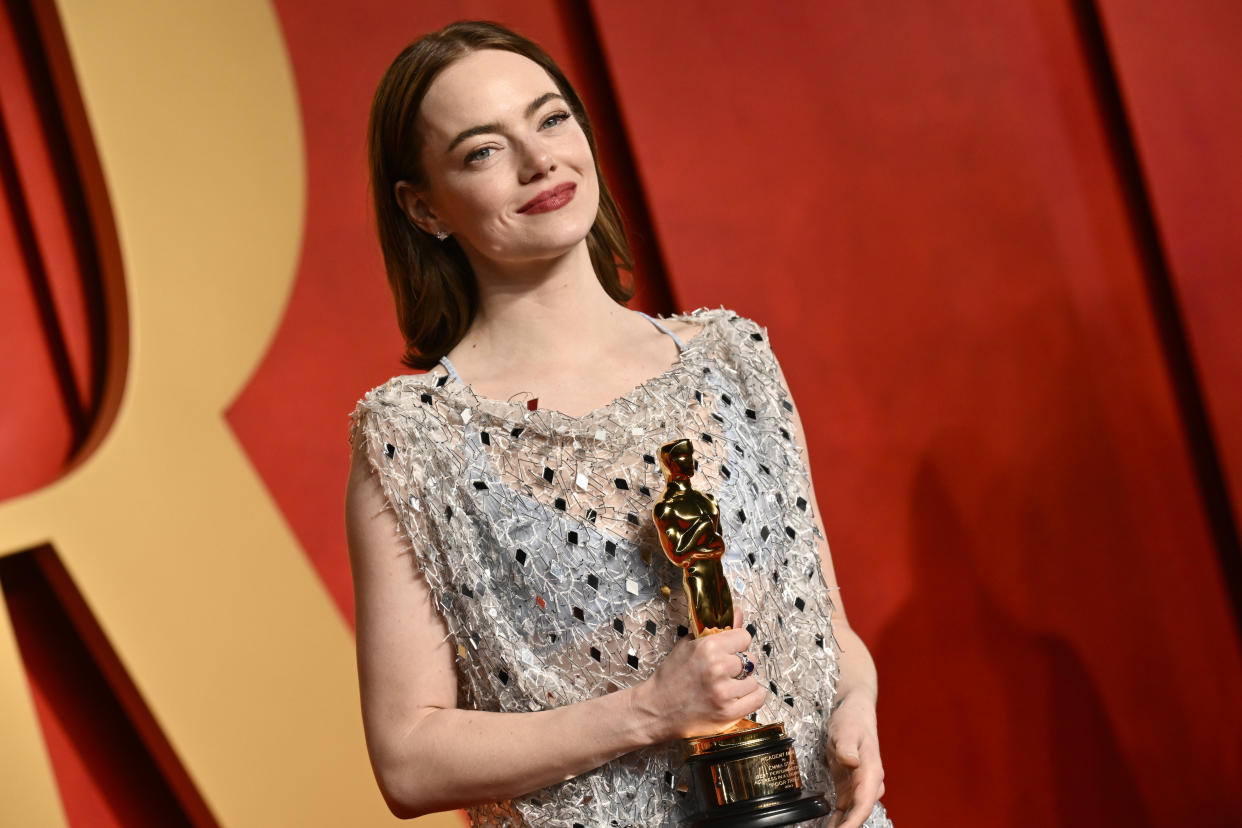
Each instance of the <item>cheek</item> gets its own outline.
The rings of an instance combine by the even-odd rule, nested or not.
[[[440,215],[446,221],[460,225],[477,225],[482,222],[486,223],[504,203],[504,195],[501,188],[482,177],[472,177],[470,181],[450,182],[439,195]]]
[[[598,207],[600,186],[597,172],[595,166],[593,157],[589,150],[589,146],[585,146],[585,139],[583,139],[584,145],[582,167],[582,171],[584,182],[589,188],[592,200],[596,208]]]

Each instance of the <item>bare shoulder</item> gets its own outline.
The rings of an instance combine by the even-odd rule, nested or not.
[[[696,336],[704,328],[705,323],[690,316],[672,316],[660,321],[682,341],[688,341]]]

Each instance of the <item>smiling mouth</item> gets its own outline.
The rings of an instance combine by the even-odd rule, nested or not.
[[[549,212],[560,208],[572,201],[576,192],[576,187],[574,183],[567,182],[556,186],[540,193],[518,209],[518,213],[527,214]]]

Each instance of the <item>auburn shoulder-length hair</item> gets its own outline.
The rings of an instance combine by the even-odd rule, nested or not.
[[[537,44],[495,23],[457,22],[407,45],[387,69],[376,90],[368,127],[370,182],[380,244],[406,350],[402,362],[413,368],[429,369],[458,343],[472,322],[477,308],[477,286],[472,267],[454,238],[441,241],[414,226],[396,198],[395,185],[402,180],[418,190],[427,185],[421,164],[422,140],[416,122],[421,104],[436,76],[455,61],[476,50],[493,49],[515,52],[538,64],[551,77],[584,132],[594,158],[600,193],[598,214],[587,238],[590,258],[599,281],[613,299],[624,304],[633,295],[633,287],[622,279],[618,268],[633,271],[633,259],[617,207],[600,170],[596,140],[583,102],[558,66]]]

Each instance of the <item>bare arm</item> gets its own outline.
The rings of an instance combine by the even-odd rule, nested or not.
[[[849,626],[841,597],[811,476],[803,426],[796,408],[793,414],[795,439],[807,464],[808,498],[815,505],[814,519],[820,535],[819,554],[823,576],[833,602],[833,631],[840,648],[838,665],[840,672],[835,700],[829,723],[829,762],[838,794],[837,809],[829,822],[830,828],[858,828],[871,813],[874,804],[884,793],[882,762],[880,758],[876,714],[878,679],[873,659],[860,637]],[[781,381],[788,395],[788,387],[782,374]]]
[[[750,635],[740,628],[704,639],[680,642],[648,681],[589,701],[534,713],[496,713],[458,709],[454,647],[444,623],[434,609],[430,589],[410,559],[376,477],[360,448],[354,454],[346,500],[347,527],[356,603],[358,664],[367,745],[379,786],[393,814],[404,817],[512,798],[583,773],[634,749],[679,737],[712,732],[758,709],[765,695],[755,679],[736,680],[737,652],[749,646]]]

